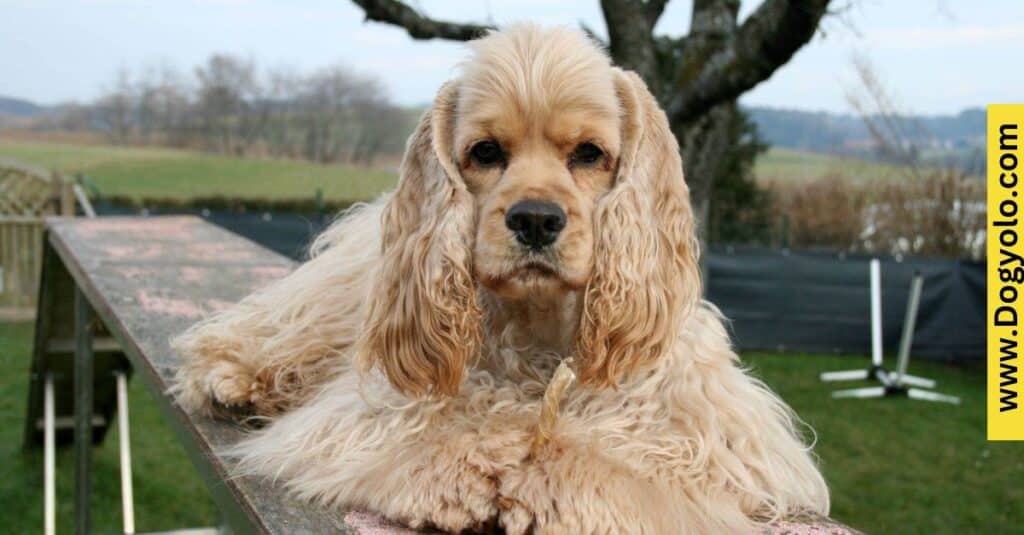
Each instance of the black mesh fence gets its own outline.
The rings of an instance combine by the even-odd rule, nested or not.
[[[868,354],[870,350],[870,317],[869,256],[818,252],[800,252],[760,248],[712,247],[708,257],[708,296],[731,321],[736,343],[741,349],[759,349]],[[985,267],[983,263],[916,257],[882,257],[881,264],[883,346],[887,355],[894,356],[901,336],[912,277],[919,270],[925,278],[912,348],[912,357],[951,361],[981,360],[985,358]]]

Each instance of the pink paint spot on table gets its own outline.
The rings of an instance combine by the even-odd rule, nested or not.
[[[206,301],[206,308],[211,311],[216,312],[220,312],[226,310],[235,304],[234,303],[222,300],[216,299],[211,299]]]
[[[187,256],[191,259],[222,262],[227,261],[247,260],[253,257],[253,250],[238,247],[236,243],[214,242],[197,242],[186,245]]]
[[[251,268],[251,273],[258,278],[272,280],[276,280],[282,278],[291,272],[291,268],[283,266],[259,266]]]
[[[183,281],[188,282],[198,282],[204,279],[205,274],[203,270],[199,268],[188,266],[184,266],[181,270],[181,277]]]
[[[116,218],[98,218],[76,223],[74,230],[84,236],[91,237],[101,234],[126,235],[139,239],[151,239],[156,238],[180,240],[187,240],[193,237],[192,227],[195,225],[195,221],[185,218],[136,218],[128,219]]]
[[[142,268],[127,266],[116,268],[118,273],[122,276],[128,279],[141,279],[146,277],[150,273]]]
[[[180,316],[194,318],[200,318],[205,315],[205,311],[194,303],[180,299],[168,298],[152,295],[148,292],[140,289],[137,293],[137,298],[142,308],[148,312],[173,316]]]
[[[159,257],[163,255],[164,249],[160,244],[149,244],[108,245],[101,248],[107,257],[119,260],[127,260],[150,259]]]

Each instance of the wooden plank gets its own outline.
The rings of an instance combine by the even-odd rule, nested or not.
[[[239,440],[245,429],[229,422],[187,415],[165,394],[181,361],[168,344],[171,339],[206,314],[220,310],[292,270],[296,265],[286,258],[194,217],[50,219],[44,266],[48,281],[63,272],[75,281],[130,360],[134,368],[164,412],[211,491],[224,519],[235,533],[303,534],[308,533],[409,533],[374,514],[325,510],[290,499],[281,487],[259,478],[231,477],[231,462],[215,453]],[[66,289],[53,288],[44,283],[40,295],[41,306],[61,307]],[[40,323],[51,336],[36,344],[43,348],[48,339],[67,340],[71,333],[40,315]],[[825,533],[843,533],[847,531],[826,529],[832,524],[817,524],[807,528]],[[781,521],[772,532],[784,533],[798,526]]]
[[[74,481],[75,479],[74,493],[75,535],[88,535],[91,531],[91,490],[93,418],[94,376],[93,343],[93,314],[92,307],[80,288],[76,288],[74,296],[75,318],[75,337],[76,346],[74,359],[75,431],[74,454],[75,464]]]
[[[162,217],[154,218],[50,219],[48,242],[122,349],[168,418],[208,486],[227,523],[238,533],[354,533],[339,511],[321,510],[288,498],[282,489],[260,478],[230,478],[231,463],[215,452],[239,439],[244,430],[235,424],[185,414],[165,393],[181,360],[169,347],[169,340],[206,314],[227,307],[255,289],[287,274],[295,265],[290,260],[195,217]]]

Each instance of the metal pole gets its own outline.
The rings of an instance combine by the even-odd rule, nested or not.
[[[75,454],[75,516],[76,520],[75,531],[76,535],[87,535],[90,531],[90,487],[92,428],[93,398],[93,350],[91,324],[93,316],[90,305],[80,288],[75,288],[75,337],[76,341],[75,360],[75,440],[74,444]]]
[[[115,372],[117,391],[119,432],[119,443],[123,521],[123,529],[125,534],[135,534],[133,495],[130,443],[128,403],[127,396],[127,377],[123,371]]]
[[[881,366],[883,362],[882,343],[882,323],[880,275],[880,263],[878,259],[871,259],[870,264],[871,315],[872,353],[872,362],[874,366]]]
[[[55,480],[56,476],[55,467],[55,414],[53,377],[47,373],[44,384],[44,535],[56,535],[56,499]]]
[[[909,355],[915,328],[916,320],[923,283],[923,277],[919,271],[914,274],[912,282],[899,350],[898,359],[897,384],[902,384],[905,375],[909,360]]]

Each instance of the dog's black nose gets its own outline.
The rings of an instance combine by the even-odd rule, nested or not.
[[[554,242],[566,224],[566,213],[556,204],[551,202],[532,200],[524,200],[516,203],[508,211],[505,218],[506,226],[515,233],[517,241],[532,249],[540,249]]]

